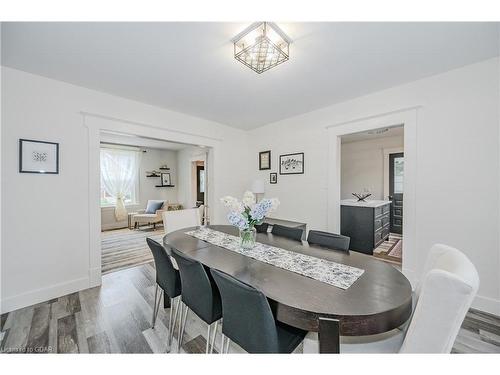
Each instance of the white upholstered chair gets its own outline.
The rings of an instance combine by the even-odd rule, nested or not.
[[[163,200],[148,200],[146,209],[138,210],[136,214],[132,216],[132,221],[135,228],[139,228],[141,224],[152,224],[155,229],[157,223],[161,223],[162,219],[162,213],[167,210],[168,202]],[[157,204],[162,203],[162,207],[158,209],[153,212],[146,212],[151,203],[155,203]]]
[[[191,209],[187,209],[171,211],[163,211],[163,222],[164,226],[165,234],[167,234],[180,229],[190,227],[197,226],[201,225],[200,224],[199,208],[195,208]]]
[[[415,291],[414,297],[416,304],[410,321],[400,328],[382,334],[359,337],[341,337],[340,353],[450,353],[456,337],[467,312],[470,307],[479,287],[479,276],[474,266],[466,256],[457,249],[444,245],[436,244],[431,249],[425,265],[423,275]],[[309,333],[304,341],[304,353],[315,353],[320,352],[316,333]]]

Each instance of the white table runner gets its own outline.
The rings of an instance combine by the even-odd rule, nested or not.
[[[207,242],[272,265],[328,284],[343,289],[349,288],[364,272],[364,270],[327,260],[310,256],[260,243],[256,243],[253,249],[248,250],[240,247],[240,238],[235,236],[208,228],[201,228],[184,233]]]

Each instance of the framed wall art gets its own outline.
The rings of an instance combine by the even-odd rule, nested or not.
[[[170,173],[161,173],[161,185],[164,186],[170,186],[171,184],[171,177]]]
[[[34,140],[24,139],[19,139],[19,173],[26,173],[51,174],[59,174],[59,144],[52,142]]]
[[[270,184],[277,184],[277,173],[270,173]]]
[[[259,170],[267,170],[271,169],[271,152],[270,150],[268,151],[259,152]]]
[[[292,154],[288,154],[280,155],[279,160],[280,160],[279,171],[280,175],[299,174],[304,174],[304,153],[294,153]]]

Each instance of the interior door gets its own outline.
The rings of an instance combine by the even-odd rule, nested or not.
[[[403,192],[404,170],[404,153],[389,154],[389,198],[392,202],[391,206],[390,229],[392,233],[402,234],[403,226]]]
[[[205,192],[205,171],[204,166],[197,166],[197,200],[200,204],[204,204],[205,202],[205,196],[204,198]]]

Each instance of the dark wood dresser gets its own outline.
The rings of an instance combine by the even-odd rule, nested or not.
[[[390,227],[390,209],[391,201],[373,200],[368,200],[365,202],[358,202],[354,199],[341,200],[341,234],[350,237],[350,249],[356,251],[372,255],[374,249],[389,237]]]

